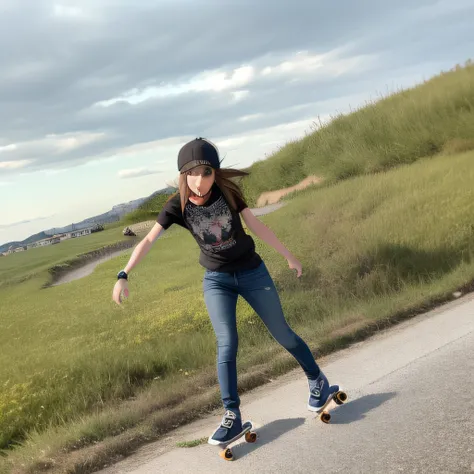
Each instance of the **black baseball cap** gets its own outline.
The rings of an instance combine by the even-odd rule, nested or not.
[[[220,164],[219,155],[216,147],[206,140],[200,137],[185,144],[180,150],[178,154],[178,169],[181,174],[201,165],[207,165],[215,169],[220,169]]]

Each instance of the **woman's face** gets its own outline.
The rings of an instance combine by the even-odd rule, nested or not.
[[[213,168],[209,166],[202,165],[193,169],[188,172],[186,177],[188,186],[192,192],[190,199],[196,204],[200,204],[208,199],[207,195],[213,186],[215,179],[215,172]]]

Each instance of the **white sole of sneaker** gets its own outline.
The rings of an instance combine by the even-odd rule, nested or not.
[[[253,423],[249,420],[242,424],[242,430],[240,433],[230,440],[224,442],[215,440],[212,439],[212,434],[208,439],[208,444],[215,446],[226,446],[232,443],[237,440],[244,435],[253,428]]]

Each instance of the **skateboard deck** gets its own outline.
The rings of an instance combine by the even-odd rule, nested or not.
[[[331,415],[329,411],[346,402],[348,398],[347,393],[341,390],[338,390],[331,395],[317,413],[318,413],[318,418],[324,423],[328,424],[331,419]],[[331,403],[336,403],[336,407],[331,407]]]
[[[234,460],[234,456],[232,450],[229,446],[238,440],[243,436],[245,437],[245,441],[249,443],[254,443],[257,439],[257,434],[251,430],[253,429],[253,425],[251,421],[246,421],[242,426],[242,430],[237,436],[232,439],[225,442],[214,445],[219,448],[219,456],[225,460],[228,461]]]

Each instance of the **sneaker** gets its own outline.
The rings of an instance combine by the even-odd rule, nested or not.
[[[330,386],[328,380],[321,370],[320,374],[316,380],[308,380],[309,384],[309,389],[310,393],[308,403],[308,410],[315,412],[320,411],[327,401],[335,392],[339,391],[339,386],[337,385]]]
[[[209,437],[208,442],[209,444],[216,445],[232,441],[236,437],[242,432],[242,425],[240,413],[237,408],[233,411],[229,409],[225,413],[222,419],[221,423],[211,436]]]

